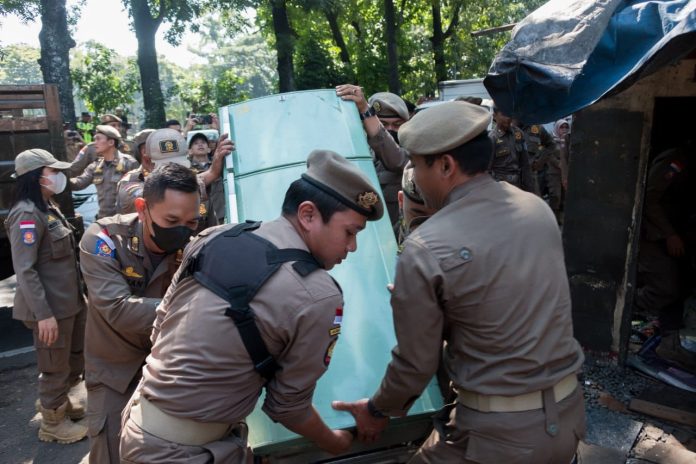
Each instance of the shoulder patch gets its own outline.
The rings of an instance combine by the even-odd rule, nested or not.
[[[95,246],[94,254],[98,256],[114,258],[116,254],[115,249],[111,248],[107,242],[102,239],[97,239]]]
[[[107,229],[106,228],[102,228],[100,232],[97,233],[97,237],[107,244],[113,251],[116,248],[114,243],[109,234]]]
[[[25,245],[30,246],[34,244],[36,241],[35,221],[20,221],[20,229],[22,233],[22,240]]]

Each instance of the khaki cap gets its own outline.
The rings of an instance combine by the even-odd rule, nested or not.
[[[368,101],[368,104],[374,108],[378,117],[398,117],[404,120],[409,120],[409,111],[404,101],[398,95],[388,92],[380,92],[372,95]]]
[[[172,162],[182,165],[186,167],[190,167],[190,162],[187,156],[187,147],[186,140],[180,132],[173,129],[166,128],[156,130],[147,137],[146,144],[145,154],[149,156],[156,166]]]
[[[105,114],[100,117],[100,123],[102,124],[106,124],[115,122],[122,123],[122,119],[117,116],[113,114]]]
[[[108,137],[121,142],[121,135],[118,130],[110,126],[106,125],[98,125],[95,130],[95,133],[100,133]]]
[[[313,150],[307,158],[307,171],[300,177],[355,211],[367,217],[370,222],[382,218],[384,209],[382,201],[377,191],[372,185],[366,175],[355,165],[340,155],[330,150]]]
[[[61,170],[70,168],[71,164],[67,162],[59,161],[49,152],[43,149],[36,148],[23,151],[15,157],[15,170],[14,177],[20,176],[41,167],[48,167]]]
[[[144,144],[151,133],[155,132],[155,129],[144,129],[135,134],[133,141],[134,146],[136,150],[140,147],[140,145]]]
[[[424,205],[424,201],[414,181],[414,171],[412,163],[409,161],[405,167],[403,172],[401,185],[403,193],[407,197],[412,201],[422,205]]]
[[[441,154],[466,143],[486,130],[490,121],[489,111],[483,107],[460,101],[450,101],[427,109],[418,113],[409,121],[401,126],[399,130],[399,141],[401,146],[409,151],[411,155],[434,155]]]

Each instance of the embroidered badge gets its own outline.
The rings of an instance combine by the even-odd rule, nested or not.
[[[361,193],[357,197],[357,201],[358,205],[365,209],[369,209],[375,205],[379,202],[379,198],[375,192],[370,191]]]
[[[130,238],[129,247],[130,250],[137,253],[139,250],[139,238],[135,236],[134,236]]]
[[[21,221],[19,226],[22,233],[22,240],[24,244],[29,246],[34,244],[36,242],[35,227],[35,221]]]
[[[199,207],[199,214],[201,217],[205,217],[207,214],[207,209],[204,203],[201,203]]]
[[[99,237],[96,242],[94,254],[100,256],[114,258],[116,254],[115,249],[115,245],[113,241],[109,235],[107,229],[103,229],[97,233],[97,237]]]
[[[100,239],[96,241],[94,254],[100,256],[104,257],[115,258],[115,250],[110,247],[104,240]]]
[[[520,140],[522,140],[522,136],[523,137],[521,132],[517,131],[515,133],[515,139],[519,141]]]
[[[178,141],[176,140],[163,140],[159,142],[159,146],[161,153],[169,153],[178,152],[179,150]]]
[[[132,266],[129,266],[122,270],[122,272],[126,277],[135,278],[143,278],[143,275],[138,274],[134,269]]]
[[[339,326],[342,324],[343,308],[336,308],[335,317],[333,323],[334,325],[338,325]]]
[[[382,109],[381,104],[379,101],[375,101],[372,106],[377,113],[379,113],[381,110]]]
[[[330,363],[334,350],[337,340],[333,340],[329,345],[325,353],[324,362],[327,367]]]
[[[537,125],[533,125],[531,128],[531,133],[534,134],[539,134],[540,131],[538,126]]]
[[[341,326],[335,326],[329,330],[329,335],[332,336],[336,336],[340,334],[341,332]]]

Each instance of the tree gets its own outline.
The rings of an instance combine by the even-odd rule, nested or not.
[[[295,90],[293,57],[295,46],[295,33],[290,25],[287,8],[286,0],[270,0],[271,7],[272,21],[276,47],[277,57],[277,67],[279,79],[279,92],[287,92]]]
[[[138,79],[134,61],[130,59],[119,63],[117,54],[112,50],[96,42],[89,42],[86,46],[82,63],[72,71],[72,76],[78,88],[78,93],[85,101],[88,108],[97,114],[101,114],[116,107],[132,103],[134,99],[134,94],[138,89]]]
[[[66,0],[4,0],[0,5],[0,15],[15,14],[25,21],[33,21],[37,17],[41,18],[42,27],[39,36],[41,47],[41,55],[39,61],[44,83],[58,85],[61,112],[64,122],[75,123],[75,111],[73,97],[73,91],[70,72],[69,50],[75,46],[68,27],[69,23],[74,22],[69,20],[66,8]],[[80,4],[73,10],[73,14],[77,14]]]
[[[13,85],[22,85],[39,84],[43,83],[43,78],[38,61],[40,57],[40,49],[22,44],[4,46],[0,48],[0,84]]]
[[[449,26],[443,30],[442,8],[442,4],[441,0],[431,0],[432,16],[432,35],[430,38],[432,45],[435,68],[435,74],[438,81],[444,81],[448,79],[447,68],[445,54],[445,41],[451,37],[459,23],[461,9],[465,0],[454,0],[452,7],[452,12]]]
[[[151,127],[160,127],[165,121],[165,102],[161,87],[155,42],[155,36],[161,24],[167,22],[170,26],[164,38],[173,45],[178,45],[184,31],[188,29],[196,32],[200,29],[197,20],[203,13],[214,8],[221,10],[241,8],[248,5],[251,0],[122,0],[131,18],[131,24],[138,41],[138,62],[144,99],[146,126]]]

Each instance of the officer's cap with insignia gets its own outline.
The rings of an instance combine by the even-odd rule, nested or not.
[[[401,126],[399,133],[399,144],[413,155],[434,155],[443,154],[450,150],[466,143],[487,130],[490,120],[489,111],[484,107],[460,101],[450,101],[427,109],[418,113],[409,121]]]
[[[419,204],[424,205],[424,201],[414,182],[414,171],[412,163],[409,161],[405,167],[403,172],[401,185],[404,195],[412,201]]]
[[[48,167],[61,170],[70,168],[71,164],[67,162],[57,160],[51,153],[43,149],[36,148],[23,151],[15,157],[15,172],[12,177],[20,176],[41,167]]]
[[[100,133],[106,136],[119,142],[121,141],[121,135],[118,130],[110,126],[106,125],[97,125],[94,133]]]
[[[380,219],[383,215],[384,210],[381,198],[366,175],[354,164],[335,152],[328,150],[313,150],[307,160],[307,171],[300,176],[306,181],[355,211],[367,217],[367,220],[372,221]]]
[[[177,163],[186,167],[190,167],[190,162],[187,156],[187,147],[186,140],[180,132],[173,129],[166,128],[164,129],[159,129],[150,134],[145,142],[146,144],[145,154],[149,156],[154,163],[156,167],[171,162]]]
[[[399,118],[405,120],[409,120],[409,113],[406,105],[402,98],[395,94],[388,92],[379,92],[372,95],[368,100],[368,104],[373,107],[378,117],[389,118]]]
[[[100,117],[100,123],[102,124],[106,124],[115,122],[122,123],[122,119],[117,116],[113,114],[105,114]]]

